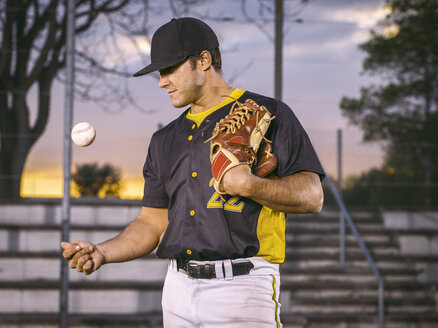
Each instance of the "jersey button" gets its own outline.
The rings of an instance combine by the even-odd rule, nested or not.
[[[198,175],[196,171],[195,171],[193,172],[192,173],[192,177],[194,177],[194,178],[198,176],[196,175]]]
[[[193,254],[191,253],[193,252],[189,249],[185,252],[189,255]]]
[[[189,134],[188,139],[190,142],[193,138],[193,136],[191,135],[190,136]]]
[[[194,216],[195,215],[195,211],[193,210],[191,210],[190,213],[191,216]]]

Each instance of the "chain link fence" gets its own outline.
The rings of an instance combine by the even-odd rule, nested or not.
[[[361,141],[361,132],[352,128],[346,128],[341,131],[334,129],[308,129],[309,134],[326,171],[337,183],[342,185],[342,197],[347,206],[364,206],[432,207],[438,205],[438,145],[403,144],[396,147],[390,147],[381,143],[365,143]],[[75,171],[78,165],[96,163],[100,165],[109,164],[120,170],[121,174],[119,198],[141,199],[143,190],[142,168],[150,135],[145,137],[127,136],[122,138],[119,136],[109,137],[89,149],[73,148],[73,171]],[[24,197],[59,198],[63,193],[62,152],[61,135],[43,136],[29,155],[22,175],[1,175],[1,180],[10,179],[21,180],[20,195]],[[333,198],[326,187],[325,205],[335,204]],[[77,188],[72,183],[72,197],[80,197]],[[55,144],[53,139],[60,139]]]
[[[438,206],[438,144],[425,144],[412,142],[395,144],[383,143],[365,143],[358,139],[359,134],[348,129],[344,131],[338,131],[336,138],[332,137],[331,143],[336,150],[336,156],[328,156],[326,160],[322,159],[327,171],[338,184],[342,186],[342,194],[344,202],[348,206],[423,208],[430,208]],[[325,204],[334,204],[334,200],[325,186]],[[336,160],[336,168],[327,164]]]

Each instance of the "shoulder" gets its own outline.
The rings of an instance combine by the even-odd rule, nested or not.
[[[245,101],[247,99],[253,99],[258,105],[265,106],[267,109],[275,118],[272,122],[271,126],[274,131],[289,131],[290,133],[297,134],[301,133],[304,129],[301,124],[298,118],[290,106],[280,100],[255,93],[248,91],[246,91],[243,96],[239,100]]]
[[[153,133],[151,140],[151,144],[154,143],[158,143],[168,141],[170,140],[172,136],[181,131],[184,119],[188,110],[187,108],[179,117],[178,117],[163,127],[162,127]]]
[[[291,108],[283,102],[274,98],[266,96],[249,91],[245,91],[245,92],[239,100],[240,101],[245,101],[246,99],[250,99],[254,100],[257,104],[261,106],[265,106],[271,113],[275,115],[284,114],[289,115],[293,113]]]

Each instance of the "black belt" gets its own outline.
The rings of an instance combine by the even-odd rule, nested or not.
[[[177,260],[177,268],[186,271],[188,276],[195,279],[212,279],[217,278],[215,264],[200,264],[192,262],[188,262]],[[251,261],[247,261],[243,262],[231,262],[233,276],[244,275],[249,273],[254,266]],[[225,273],[224,264],[222,264],[223,275],[225,278]]]

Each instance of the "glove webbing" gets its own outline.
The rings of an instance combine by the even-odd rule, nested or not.
[[[241,126],[245,124],[245,121],[249,119],[250,115],[256,114],[256,121],[258,122],[258,116],[260,111],[256,108],[252,108],[236,100],[231,109],[228,115],[227,115],[217,123],[212,133],[212,136],[203,143],[206,143],[217,137],[220,133],[224,132],[227,134],[231,133],[234,134],[236,130],[241,128]],[[258,124],[255,127],[255,131],[260,133],[262,132]],[[272,121],[276,116],[272,116],[271,118],[265,119],[266,123]],[[264,106],[259,107],[270,114],[271,114]],[[267,139],[263,136],[263,139],[268,142],[272,142]],[[239,107],[235,106],[239,105]]]

